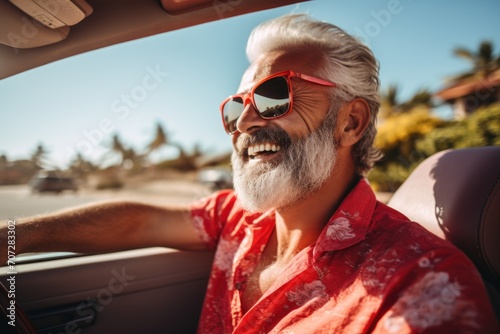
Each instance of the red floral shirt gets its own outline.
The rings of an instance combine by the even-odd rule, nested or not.
[[[220,192],[193,205],[192,210],[193,221],[203,238],[216,252],[199,326],[198,333],[398,333],[459,333],[496,332],[497,324],[480,276],[468,258],[446,241],[440,239],[396,211],[377,201],[367,181],[362,179],[345,199],[326,225],[317,242],[304,249],[293,258],[280,277],[250,310],[243,315],[241,304],[241,298],[248,277],[255,267],[274,227],[275,215],[273,210],[261,214],[249,213],[243,210],[232,191]]]

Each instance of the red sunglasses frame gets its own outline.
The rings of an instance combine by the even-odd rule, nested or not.
[[[336,87],[337,85],[329,81],[304,74],[289,70],[287,71],[280,72],[267,76],[254,85],[252,89],[247,93],[238,94],[232,95],[227,98],[221,103],[220,108],[221,115],[223,124],[226,132],[230,135],[234,134],[237,130],[230,132],[224,118],[224,106],[232,99],[239,97],[243,100],[243,112],[247,104],[248,98],[256,111],[259,117],[266,120],[279,118],[288,114],[293,109],[293,92],[291,78],[296,77],[308,82],[330,87]],[[289,107],[287,111],[281,115],[269,117],[262,116],[259,112],[255,102],[254,95],[255,90],[263,83],[276,77],[283,77],[286,79],[288,87]]]

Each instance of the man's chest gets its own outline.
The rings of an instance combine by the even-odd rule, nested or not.
[[[274,263],[270,264],[265,262],[259,263],[254,270],[248,277],[245,288],[243,292],[241,301],[243,314],[247,312],[262,296],[265,292],[269,290],[276,281],[283,273],[284,267],[286,266]]]

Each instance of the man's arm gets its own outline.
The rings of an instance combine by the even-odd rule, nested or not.
[[[67,251],[87,253],[108,252],[134,248],[161,246],[190,250],[202,250],[207,248],[190,221],[190,212],[188,206],[170,207],[172,208],[127,201],[94,204],[48,214],[18,220],[16,224],[16,253],[55,251]],[[5,223],[0,228],[0,258],[1,264],[5,263],[7,256],[7,227]]]

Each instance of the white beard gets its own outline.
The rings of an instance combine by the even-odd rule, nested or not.
[[[271,208],[278,209],[284,208],[292,205],[303,199],[319,188],[330,177],[337,160],[337,151],[333,133],[335,120],[330,115],[323,123],[318,130],[304,138],[291,141],[283,129],[273,129],[259,130],[263,133],[258,135],[260,141],[265,141],[265,138],[279,138],[288,137],[289,145],[281,145],[284,158],[279,163],[273,162],[263,162],[253,165],[245,165],[243,154],[238,147],[248,147],[243,141],[251,141],[252,135],[241,135],[232,156],[232,161],[234,176],[234,185],[237,196],[245,209],[252,212],[264,212]],[[268,134],[275,131],[275,134]]]

